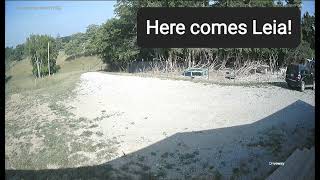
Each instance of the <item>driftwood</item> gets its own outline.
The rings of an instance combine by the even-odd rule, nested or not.
[[[229,59],[230,59],[228,53],[221,61],[217,55],[213,58],[212,54],[208,53],[208,54],[204,53],[203,57],[205,57],[204,60],[199,60],[194,66],[190,66],[190,62],[192,63],[195,61],[190,61],[190,57],[183,59],[178,56],[174,56],[169,58],[165,58],[159,54],[158,58],[155,58],[151,61],[133,61],[129,66],[128,71],[133,73],[138,72],[144,72],[144,73],[148,72],[156,74],[166,73],[171,73],[180,74],[185,70],[189,68],[206,68],[210,71],[215,71],[220,72],[225,71],[228,69],[226,66]],[[261,61],[254,61],[249,59],[244,61],[240,57],[235,62],[232,68],[232,72],[228,75],[235,74],[231,76],[239,76],[248,75],[252,73],[256,73],[257,68],[261,65]]]

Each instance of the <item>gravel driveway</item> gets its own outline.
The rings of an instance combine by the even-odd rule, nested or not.
[[[66,99],[60,103],[77,119],[96,121],[94,129],[99,130],[102,136],[94,136],[87,132],[87,137],[92,141],[98,141],[102,139],[113,139],[117,141],[117,146],[114,150],[114,154],[108,159],[99,159],[102,164],[112,165],[112,169],[117,171],[112,176],[137,178],[153,176],[157,177],[170,178],[212,177],[218,179],[243,178],[247,179],[264,178],[277,167],[268,165],[269,161],[284,161],[298,147],[312,145],[314,136],[314,91],[310,89],[302,92],[272,85],[264,86],[223,86],[185,81],[165,80],[154,78],[144,78],[133,76],[121,76],[98,72],[89,72],[81,75],[79,83],[73,92],[74,96]],[[97,161],[88,161],[84,165],[95,165],[98,169],[103,167],[97,166]],[[82,135],[86,131],[81,128],[71,133]],[[87,153],[87,159],[93,156]]]

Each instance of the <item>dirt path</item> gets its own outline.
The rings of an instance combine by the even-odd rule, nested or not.
[[[268,161],[283,161],[297,147],[312,144],[312,133],[314,126],[314,90],[308,90],[301,92],[276,86],[254,87],[209,85],[184,81],[161,80],[156,78],[144,78],[132,76],[119,76],[96,72],[89,72],[81,75],[79,84],[73,92],[74,96],[58,103],[72,114],[72,119],[80,121],[81,126],[75,130],[69,129],[74,136],[82,136],[88,142],[102,142],[103,139],[114,140],[116,145],[108,158],[97,158],[96,154],[102,152],[100,147],[89,153],[81,152],[89,159],[99,159],[99,162],[106,162],[126,175],[145,176],[146,174],[168,178],[181,178],[207,176],[226,178],[237,178],[241,177],[254,178],[266,177],[274,168],[268,165]],[[88,160],[81,164],[96,165],[95,160]],[[108,147],[103,148],[107,151]]]

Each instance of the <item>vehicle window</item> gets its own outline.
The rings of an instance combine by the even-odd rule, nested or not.
[[[287,69],[286,75],[287,74],[295,74],[299,72],[299,67],[296,65],[289,65]]]
[[[308,74],[309,72],[309,70],[307,69],[303,69],[302,71],[301,69],[301,74]]]
[[[202,73],[200,72],[193,72],[192,75],[195,76],[202,76]]]
[[[189,70],[187,73],[186,71],[184,75],[187,76],[191,76],[191,72]]]

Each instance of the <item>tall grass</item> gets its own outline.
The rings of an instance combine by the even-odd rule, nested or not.
[[[62,68],[58,72],[52,75],[41,78],[36,78],[32,74],[32,66],[29,59],[25,59],[21,61],[14,63],[16,64],[6,72],[6,76],[10,78],[6,84],[6,95],[13,93],[19,93],[28,91],[32,91],[42,89],[49,90],[58,86],[68,85],[73,84],[78,80],[81,73],[89,71],[95,71],[100,69],[103,65],[102,61],[98,57],[94,56],[86,57],[82,57],[75,59],[71,61],[65,61],[66,57],[62,51],[58,56],[57,63]]]

